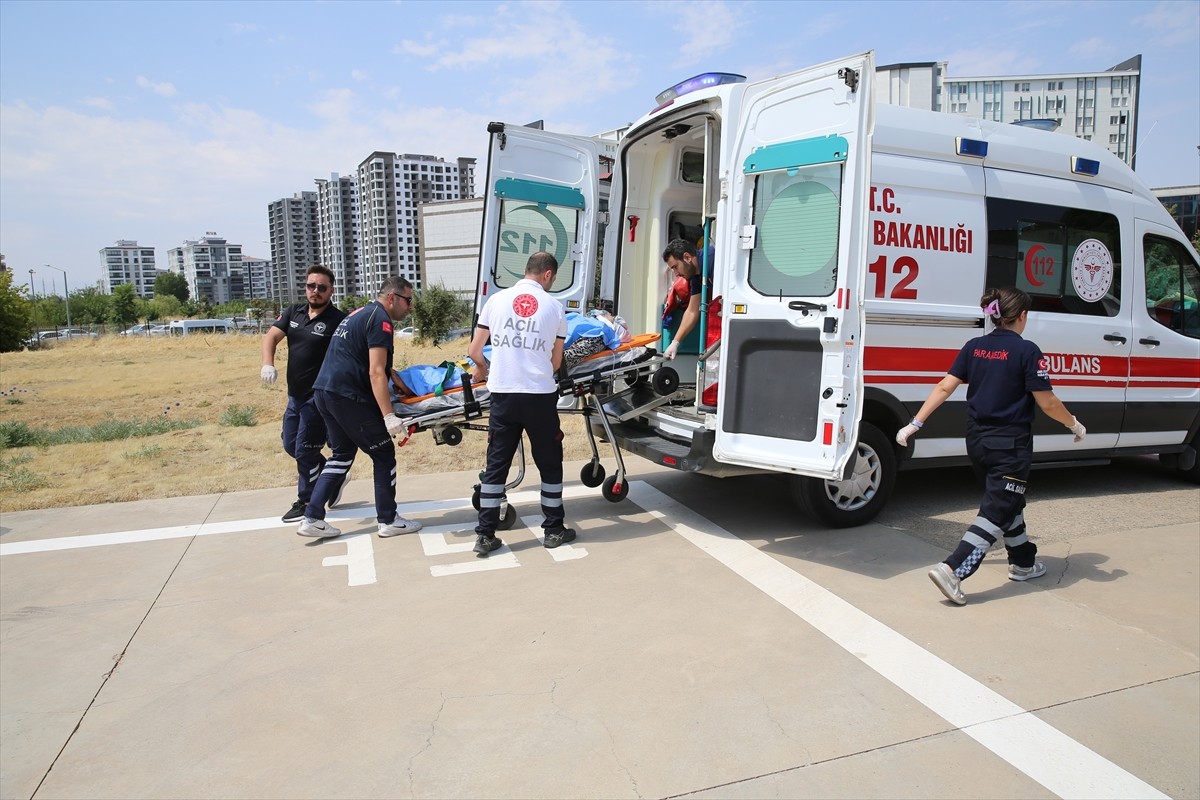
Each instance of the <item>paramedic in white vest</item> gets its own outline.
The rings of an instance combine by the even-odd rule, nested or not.
[[[503,545],[495,535],[509,470],[523,431],[529,436],[532,457],[540,473],[544,547],[553,548],[576,539],[576,531],[565,527],[562,499],[563,462],[562,433],[558,421],[556,373],[562,362],[567,325],[563,306],[548,293],[557,273],[558,263],[552,254],[538,251],[528,259],[523,279],[489,298],[479,316],[468,352],[475,365],[471,378],[475,383],[486,380],[491,399],[486,466],[481,476],[477,536],[474,552],[482,558]],[[491,363],[485,361],[483,348],[491,343]]]

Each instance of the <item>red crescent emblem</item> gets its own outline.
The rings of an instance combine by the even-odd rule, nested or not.
[[[1025,273],[1027,279],[1031,285],[1040,287],[1044,285],[1044,282],[1036,279],[1033,272],[1034,258],[1037,253],[1045,249],[1042,245],[1038,244],[1031,248],[1026,255],[1024,263]]]

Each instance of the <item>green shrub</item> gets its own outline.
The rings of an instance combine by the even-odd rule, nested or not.
[[[257,424],[255,407],[250,406],[242,406],[235,404],[228,407],[222,414],[219,420],[220,425],[228,427],[252,427]]]

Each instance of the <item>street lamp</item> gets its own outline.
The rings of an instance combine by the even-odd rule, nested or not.
[[[69,289],[67,286],[67,274],[65,270],[60,268],[54,267],[50,265],[43,265],[49,268],[62,272],[64,275],[64,300],[66,308],[67,328],[71,329],[71,321],[69,303]]]
[[[33,298],[33,307],[35,319],[35,338],[40,332],[40,323],[38,319],[38,315],[36,297],[34,286],[34,271],[31,267],[29,270],[30,278],[30,285],[29,283],[31,297]]]

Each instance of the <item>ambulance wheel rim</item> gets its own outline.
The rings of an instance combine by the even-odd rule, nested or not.
[[[849,478],[841,481],[825,481],[825,488],[828,498],[840,511],[854,511],[867,505],[879,490],[882,478],[881,464],[877,453],[870,447],[860,443],[857,450],[858,458],[853,472]]]

